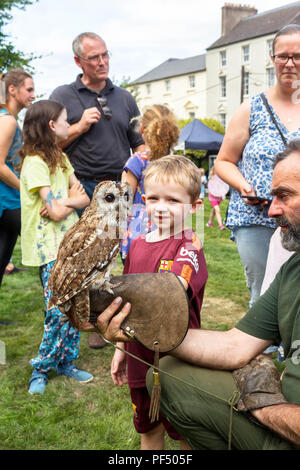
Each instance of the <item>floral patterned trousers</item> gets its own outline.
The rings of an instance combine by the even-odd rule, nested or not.
[[[80,332],[72,327],[70,322],[60,311],[56,306],[48,310],[47,305],[52,293],[48,288],[48,281],[54,261],[40,267],[40,275],[44,290],[44,294],[46,309],[46,315],[44,323],[44,334],[39,349],[37,357],[31,360],[30,363],[36,370],[43,373],[47,373],[53,370],[56,370],[58,366],[69,364],[79,357]]]

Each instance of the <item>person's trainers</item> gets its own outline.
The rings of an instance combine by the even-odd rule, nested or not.
[[[206,226],[212,228],[213,226],[213,225],[210,221],[208,222],[207,222]]]
[[[225,227],[222,223],[219,227],[220,230],[224,230],[225,228]]]
[[[37,373],[33,372],[32,376],[29,382],[30,382],[30,386],[28,392],[31,394],[40,394],[40,395],[44,394],[46,386],[48,379],[47,375],[42,373]]]
[[[59,366],[57,369],[57,375],[64,375],[70,378],[72,378],[80,382],[81,383],[87,383],[93,380],[93,375],[85,371],[79,370],[76,366],[71,364],[72,365]]]

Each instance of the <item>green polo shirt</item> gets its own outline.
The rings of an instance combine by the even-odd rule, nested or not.
[[[286,358],[285,362],[286,368],[282,381],[282,391],[286,399],[290,402],[300,404],[300,254],[295,254],[282,266],[274,281],[266,292],[258,300],[243,318],[237,323],[236,328],[255,337],[262,339],[270,340],[279,345],[282,340]]]

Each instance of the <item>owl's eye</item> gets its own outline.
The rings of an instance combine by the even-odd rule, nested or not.
[[[125,193],[124,195],[124,199],[127,201],[129,201],[129,193]]]
[[[115,201],[115,195],[110,193],[106,195],[105,198],[106,202],[111,203]]]

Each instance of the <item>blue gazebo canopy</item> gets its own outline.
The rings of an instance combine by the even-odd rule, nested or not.
[[[216,132],[205,125],[198,119],[195,119],[189,123],[181,129],[179,140],[179,144],[183,142],[186,149],[196,150],[219,151],[224,137],[222,134]]]

